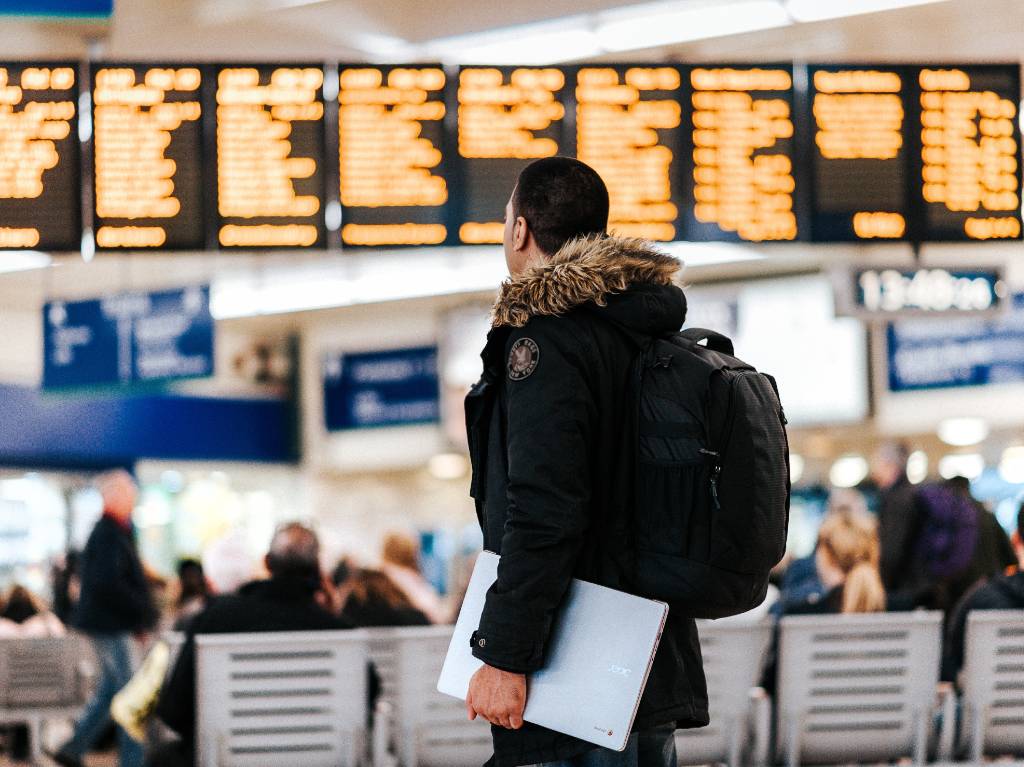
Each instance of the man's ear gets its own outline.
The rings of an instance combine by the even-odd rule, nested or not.
[[[527,247],[530,237],[530,233],[529,226],[526,220],[523,216],[518,216],[514,222],[513,235],[513,248],[516,250],[522,250]]]

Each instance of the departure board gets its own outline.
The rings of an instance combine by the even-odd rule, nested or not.
[[[324,215],[325,184],[324,175],[325,133],[322,67],[307,66],[242,65],[216,67],[216,188],[217,240],[221,248],[276,248],[325,247]]]
[[[1017,64],[1008,66],[978,66],[922,68],[917,72],[920,95],[920,188],[924,200],[923,239],[927,241],[1021,239],[1021,205],[1020,132],[1018,110],[1020,99],[1020,68]]]
[[[909,89],[913,87],[913,72],[900,67],[850,67],[823,66],[810,68],[808,80],[811,100],[812,170],[813,201],[811,222],[814,240],[826,242],[908,238],[908,201],[910,171],[907,135],[913,109],[908,109]]]
[[[448,200],[448,184],[444,154],[445,72],[440,66],[414,67],[361,67],[341,68],[339,75],[339,104],[340,198],[342,206],[342,243],[349,246],[435,245],[445,242],[448,235],[445,204]]]
[[[36,249],[60,251],[78,250],[81,242],[80,148],[77,123],[78,81],[76,64],[36,63],[0,63],[0,249]]]
[[[695,67],[689,70],[689,90],[685,98],[690,136],[686,206],[682,217],[683,239],[693,241],[786,241],[796,239],[799,233],[795,208],[793,93],[792,66],[765,67]]]
[[[462,167],[461,185],[464,208],[458,236],[462,243],[501,243],[503,238],[503,219],[506,204],[522,169],[531,161],[566,153],[565,118],[566,71],[557,68],[511,67],[464,67],[459,71],[458,96],[458,149]]]
[[[94,142],[94,228],[97,249],[204,249],[205,243],[203,204],[203,168],[202,71],[197,66],[132,65],[115,64],[96,67],[92,74]]]
[[[597,170],[608,186],[611,206],[609,228],[615,234],[665,241],[677,239],[677,218],[683,200],[676,180],[684,146],[680,97],[682,81],[681,70],[673,66],[616,66],[612,67],[583,67],[578,70],[576,81],[576,119],[577,157]]]

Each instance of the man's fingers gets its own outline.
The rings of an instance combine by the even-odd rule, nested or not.
[[[467,715],[469,720],[471,721],[475,720],[477,716],[477,712],[474,710],[472,706],[467,704]]]
[[[522,728],[524,721],[521,714],[513,714],[510,718],[510,722],[511,728],[517,730]]]

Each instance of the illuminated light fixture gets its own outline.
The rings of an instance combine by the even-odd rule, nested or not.
[[[773,0],[746,0],[742,2],[711,4],[695,7],[689,2],[661,2],[638,5],[599,14],[597,18],[596,36],[602,48],[607,51],[616,52],[648,48],[764,30],[790,25],[792,20],[783,7]]]
[[[27,250],[23,251],[12,251],[0,250],[0,273],[10,273],[45,268],[51,265],[53,259],[48,254],[38,251]]]
[[[1024,484],[1024,445],[1017,445],[1006,448],[1002,454],[998,470],[1001,478],[1006,482],[1012,484]]]
[[[795,485],[799,482],[803,475],[805,467],[805,460],[802,455],[791,453],[790,456],[790,478],[791,484]]]
[[[868,462],[862,455],[856,454],[843,455],[833,463],[829,473],[829,478],[832,485],[839,488],[853,488],[866,478],[869,468]]]
[[[961,447],[975,445],[983,441],[989,435],[989,426],[983,419],[972,417],[956,417],[945,419],[939,423],[937,433],[940,439],[948,445]]]
[[[811,22],[844,17],[888,11],[908,7],[944,3],[950,0],[786,0],[784,9],[796,22]]]
[[[916,450],[909,455],[907,460],[906,469],[908,480],[913,484],[919,484],[927,478],[929,467],[929,460],[927,454],[921,450]]]
[[[941,457],[938,466],[940,475],[945,479],[950,479],[957,476],[963,476],[969,480],[973,480],[980,476],[984,470],[985,464],[983,455],[975,453],[966,454],[951,454]]]
[[[439,480],[456,480],[465,476],[468,471],[469,465],[466,456],[458,453],[442,453],[434,456],[428,460],[427,468],[432,477]]]
[[[423,46],[427,56],[440,58],[443,62],[468,63],[538,65],[587,58],[601,53],[602,49],[595,34],[591,31],[585,17],[571,17],[556,21],[521,25],[483,32],[436,39]]]

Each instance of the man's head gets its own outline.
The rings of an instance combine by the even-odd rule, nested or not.
[[[289,576],[299,576],[320,579],[319,542],[315,532],[299,523],[289,523],[279,528],[272,539],[269,550],[265,558],[265,564],[272,577]]]
[[[877,448],[872,456],[870,466],[871,478],[881,490],[886,490],[893,486],[902,478],[906,476],[906,468],[909,452],[904,444],[896,442],[888,442],[881,445]]]
[[[123,524],[127,524],[130,520],[137,498],[137,486],[131,475],[123,470],[116,470],[104,474],[98,477],[95,484],[102,497],[104,512]]]
[[[558,156],[534,161],[522,171],[506,207],[504,238],[504,250],[510,275],[516,276],[553,255],[569,240],[591,234],[605,234],[608,222],[609,200],[607,188],[597,172],[586,164],[572,158]]]

